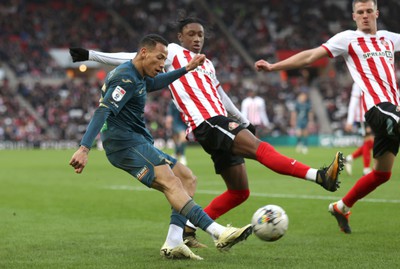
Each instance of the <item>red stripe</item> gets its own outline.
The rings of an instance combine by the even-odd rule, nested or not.
[[[379,100],[378,96],[374,90],[362,67],[361,63],[356,53],[351,45],[349,47],[349,53],[353,60],[356,66],[357,70],[358,70],[365,85],[366,86],[369,93],[372,97],[374,101],[374,104],[380,103],[380,98]],[[364,52],[368,52],[368,49],[365,43],[365,39],[361,37],[358,40],[360,46]],[[373,72],[370,63],[369,63],[372,59],[371,58],[367,60],[367,61],[371,70],[372,74]]]
[[[215,113],[220,114],[221,112],[218,108],[213,101],[211,96],[207,91],[204,86],[197,72],[193,72],[191,73],[195,79],[196,83],[198,87],[209,102],[209,103],[212,107]],[[206,81],[212,91],[213,95],[214,95],[214,99],[220,99],[216,97],[217,95],[216,90],[213,86],[212,82],[209,76],[204,76],[206,79]],[[203,108],[199,110],[202,112],[203,118],[207,119],[211,117],[207,110],[202,104],[200,101],[201,106],[198,106],[196,101],[197,108]],[[192,59],[189,51],[185,50],[184,53],[188,60],[189,61]],[[222,106],[221,102],[220,104],[220,108]],[[197,96],[196,99],[198,101]]]
[[[392,102],[393,102],[392,98],[389,96],[386,88],[384,85],[384,83],[378,71],[374,61],[373,60],[370,62],[373,62],[375,68],[374,71],[375,71],[373,74],[387,100],[389,100]],[[389,68],[383,58],[384,57],[379,57],[389,83],[391,83],[389,85],[391,88],[392,82]],[[381,50],[377,42],[376,38],[371,38],[374,49],[378,52],[382,51]]]
[[[385,64],[385,71],[387,75],[388,79],[388,82],[390,87],[390,91],[392,96],[395,100],[391,100],[397,105],[398,105],[398,100],[396,99],[397,95],[397,89],[395,86],[397,82],[393,81],[389,67],[391,70],[395,70],[394,62],[393,60],[393,64],[391,66],[387,66],[386,61]],[[383,37],[381,37],[380,40],[386,43],[383,43],[387,51],[393,51],[395,50],[390,48],[394,48],[394,44],[390,40],[391,47],[390,47],[388,42],[385,41]]]

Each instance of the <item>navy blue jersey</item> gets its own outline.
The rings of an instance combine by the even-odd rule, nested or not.
[[[295,108],[297,115],[296,122],[297,120],[296,125],[297,127],[302,129],[306,128],[309,121],[309,114],[311,110],[311,103],[308,101],[304,102],[296,102]]]
[[[179,77],[187,73],[186,68],[179,69],[166,73],[159,74],[153,78],[141,75],[131,61],[122,64],[113,70],[107,75],[105,83],[102,88],[102,96],[99,107],[96,110],[81,141],[81,145],[90,148],[96,136],[100,130],[104,148],[107,154],[113,152],[140,144],[147,143],[153,144],[153,139],[149,132],[145,126],[144,111],[147,94],[147,91],[154,91],[164,88]]]
[[[144,110],[147,94],[146,83],[146,79],[141,76],[130,60],[111,71],[107,76],[102,89],[102,98],[100,102],[111,109],[111,113],[102,129],[102,138],[105,149],[108,153],[147,142],[153,143],[153,139],[145,125]]]

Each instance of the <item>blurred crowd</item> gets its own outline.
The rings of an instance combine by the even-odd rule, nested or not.
[[[273,61],[277,60],[279,51],[295,51],[319,46],[331,36],[344,29],[353,29],[354,25],[351,19],[351,1],[310,0],[306,1],[296,0],[200,1],[183,0],[171,1],[120,0],[97,1],[5,0],[0,2],[0,62],[8,65],[17,78],[16,88],[11,86],[6,76],[0,83],[0,140],[39,142],[45,140],[74,140],[79,141],[98,102],[102,81],[96,78],[67,78],[64,70],[49,55],[50,48],[66,48],[75,46],[111,52],[136,50],[137,42],[144,33],[160,33],[171,42],[177,42],[175,24],[182,9],[201,18],[207,23],[207,35],[203,52],[213,61],[221,84],[238,107],[249,89],[255,89],[266,102],[267,112],[271,123],[270,136],[290,135],[289,120],[290,110],[299,92],[309,92],[310,87],[316,87],[323,98],[332,125],[339,131],[344,121],[351,87],[351,81],[338,81],[337,76],[347,77],[344,63],[340,60],[333,61],[333,71],[315,81],[320,74],[315,70],[309,70],[306,76],[302,72],[267,74],[258,77],[250,62],[263,58]],[[147,122],[155,138],[165,138],[164,119],[170,96],[166,90],[150,94],[146,110]],[[379,28],[400,32],[400,26],[396,19],[400,9],[400,1],[380,1],[378,6],[381,12]],[[50,84],[42,82],[46,78],[56,79]],[[238,41],[239,48],[231,42],[230,37]]]

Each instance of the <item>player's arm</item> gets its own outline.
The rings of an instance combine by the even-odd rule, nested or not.
[[[350,99],[348,107],[348,111],[345,128],[346,131],[351,132],[353,129],[353,125],[355,121],[355,116],[357,108],[358,110],[359,105],[359,101],[360,97],[358,91],[357,94],[354,90],[354,87],[358,87],[354,84],[353,83],[353,88]]]
[[[111,109],[104,105],[100,105],[96,110],[81,141],[79,149],[74,153],[69,163],[74,168],[76,173],[81,173],[86,165],[87,164],[88,156],[91,146],[97,135],[100,131],[110,113],[111,113]]]
[[[162,89],[166,87],[174,81],[189,72],[193,70],[200,65],[204,63],[205,59],[205,55],[203,54],[196,54],[191,60],[185,67],[168,72],[159,74],[153,78],[146,78],[147,87],[147,91],[150,92]]]
[[[254,134],[255,134],[255,128],[250,122],[237,108],[226,94],[224,90],[220,84],[217,88],[219,94],[222,102],[227,111],[230,115],[232,117],[239,121],[241,124]]]
[[[255,67],[257,71],[265,71],[269,72],[273,71],[288,70],[301,68],[307,66],[320,59],[324,57],[329,57],[327,50],[322,46],[316,48],[303,51],[296,54],[284,60],[274,63],[270,63],[264,60],[259,60],[255,63]]]
[[[132,53],[122,52],[115,53],[111,53],[101,52],[93,50],[89,50],[82,48],[70,48],[69,50],[72,58],[73,62],[88,61],[94,61],[105,64],[111,65],[115,65],[115,66],[123,63],[134,58],[136,56],[136,52]]]

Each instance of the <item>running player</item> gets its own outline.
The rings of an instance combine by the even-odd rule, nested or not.
[[[338,33],[321,46],[300,52],[282,61],[275,63],[270,63],[264,60],[260,60],[255,63],[256,70],[269,72],[283,70],[296,69],[306,66],[323,57],[336,57],[341,56],[345,59],[347,66],[354,81],[362,90],[362,102],[365,112],[365,120],[370,126],[375,136],[373,150],[374,163],[373,171],[361,177],[342,199],[329,205],[329,211],[336,219],[341,230],[346,233],[352,233],[349,224],[350,208],[358,201],[389,180],[391,176],[393,165],[399,149],[400,141],[399,123],[400,113],[399,101],[400,96],[396,80],[396,75],[394,67],[394,56],[396,51],[400,51],[400,34],[384,30],[377,30],[377,20],[379,13],[376,0],[353,0],[352,5],[353,12],[352,17],[357,26],[357,30],[348,30]]]

